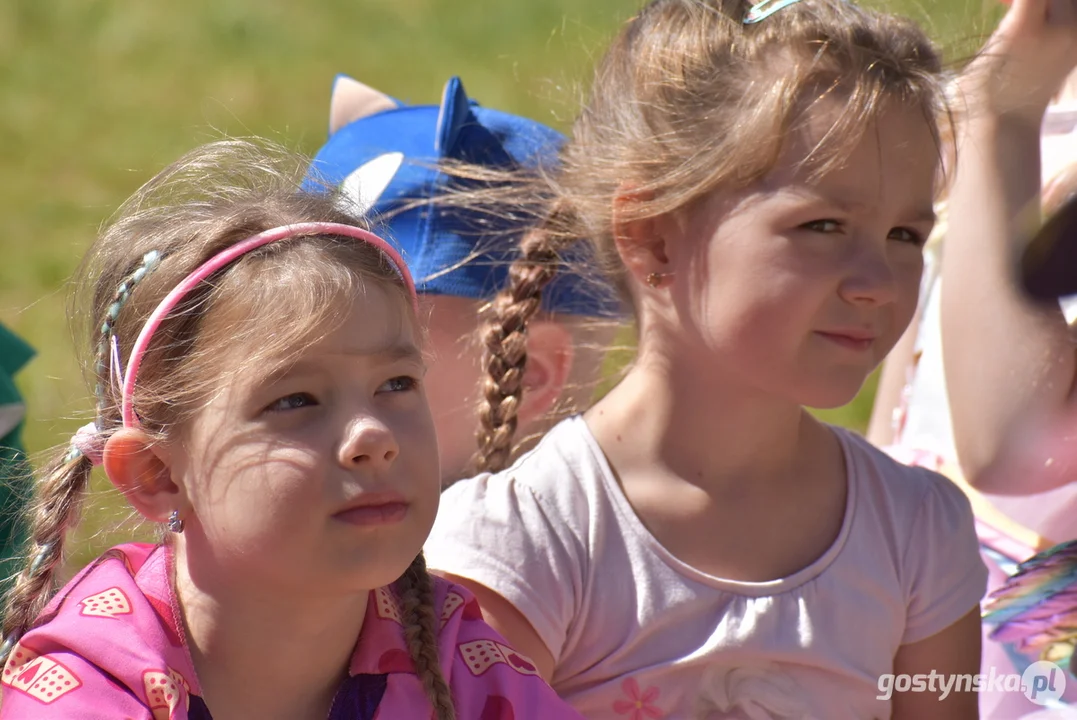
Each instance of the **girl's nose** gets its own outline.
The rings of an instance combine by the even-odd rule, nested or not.
[[[894,302],[897,298],[897,283],[894,271],[885,252],[872,248],[861,251],[851,265],[851,271],[839,286],[839,294],[849,303],[862,305],[882,305]]]
[[[338,460],[341,466],[350,469],[358,469],[362,467],[373,470],[383,470],[389,468],[399,453],[399,447],[394,434],[387,425],[375,418],[365,417],[351,423],[340,446]]]

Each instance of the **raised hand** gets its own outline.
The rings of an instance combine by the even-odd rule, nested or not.
[[[1010,9],[978,56],[964,71],[957,82],[961,94],[957,101],[966,103],[970,121],[985,115],[1035,123],[1037,127],[1051,99],[1077,64],[1077,0],[1013,0]]]

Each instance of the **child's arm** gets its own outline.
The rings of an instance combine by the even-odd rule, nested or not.
[[[978,694],[962,685],[961,691],[955,691],[958,676],[974,676],[981,672],[981,628],[980,611],[978,605],[961,619],[935,635],[901,647],[895,657],[893,671],[895,675],[917,675],[940,678],[932,685],[929,680],[928,692],[895,692],[892,699],[892,720],[973,720],[978,718]],[[947,684],[951,682],[949,694],[942,698]]]
[[[1073,390],[1077,359],[1061,309],[1028,303],[1016,287],[1011,269],[1015,244],[1026,240],[1038,221],[1040,197],[1040,125],[1051,96],[1077,62],[1077,33],[1071,4],[1049,0],[1017,0],[981,55],[960,79],[957,171],[949,202],[949,228],[946,240],[941,297],[944,364],[952,414],[955,443],[962,471],[971,484],[987,491],[1020,494],[1042,491],[1067,481],[1061,477],[1037,482],[1018,475],[1000,480],[983,472],[997,461],[1016,429],[1061,409]]]
[[[894,693],[892,700],[894,720],[932,720],[977,718],[978,702],[974,687],[955,695],[953,681],[957,675],[966,675],[970,679],[981,671],[981,638],[980,605],[987,587],[988,570],[982,559],[971,504],[963,492],[941,475],[916,467],[893,479],[921,491],[911,496],[906,514],[899,521],[905,533],[901,569],[906,615],[902,638],[894,654],[893,674],[913,676],[913,692]],[[929,685],[924,689],[915,676]],[[943,697],[948,681],[950,693]]]

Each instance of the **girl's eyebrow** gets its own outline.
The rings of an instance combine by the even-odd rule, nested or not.
[[[387,363],[405,360],[411,360],[422,361],[423,357],[421,352],[417,346],[410,342],[397,342],[381,348],[361,347],[347,347],[331,354],[336,354],[369,358],[373,360]]]
[[[343,356],[358,359],[368,360],[372,364],[389,364],[401,361],[411,361],[422,362],[423,356],[418,347],[412,343],[404,341],[379,347],[375,346],[354,346],[337,349],[324,353],[324,356]],[[298,361],[292,368],[300,368],[312,364],[311,359]]]
[[[912,220],[914,223],[935,224],[937,221],[937,215],[933,207],[929,207],[925,210],[921,210],[916,213]]]
[[[830,204],[846,212],[858,211],[873,211],[872,207],[868,204],[860,201],[841,197],[837,194],[818,190],[813,188],[809,189],[799,188],[786,188],[782,191],[796,198],[810,201],[823,202]],[[929,205],[909,213],[909,222],[916,223],[934,224],[938,219],[933,205]]]
[[[417,346],[409,342],[401,342],[382,347],[349,347],[324,354],[328,356],[341,356],[369,360],[372,365],[386,365],[402,361],[409,361],[423,363],[424,356]],[[304,358],[277,368],[266,373],[262,382],[273,383],[293,377],[317,374],[321,370],[315,358]]]

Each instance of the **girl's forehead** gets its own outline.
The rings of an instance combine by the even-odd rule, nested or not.
[[[333,354],[358,356],[387,355],[402,356],[421,349],[422,334],[403,292],[394,292],[378,283],[368,282],[351,294],[331,293],[303,298],[298,302],[270,306],[239,297],[218,310],[213,322],[207,324],[207,334],[220,340],[219,351],[209,347],[210,354],[217,356],[220,372],[227,373],[250,371],[263,376],[312,356]]]
[[[848,195],[855,195],[865,189],[860,178],[881,176],[896,172],[917,172],[933,176],[942,163],[935,129],[920,109],[894,104],[878,110],[865,127],[850,128],[842,123],[842,106],[838,103],[820,104],[804,113],[801,121],[786,135],[774,167],[763,180],[768,184],[783,184],[796,183],[821,186],[842,186]]]

